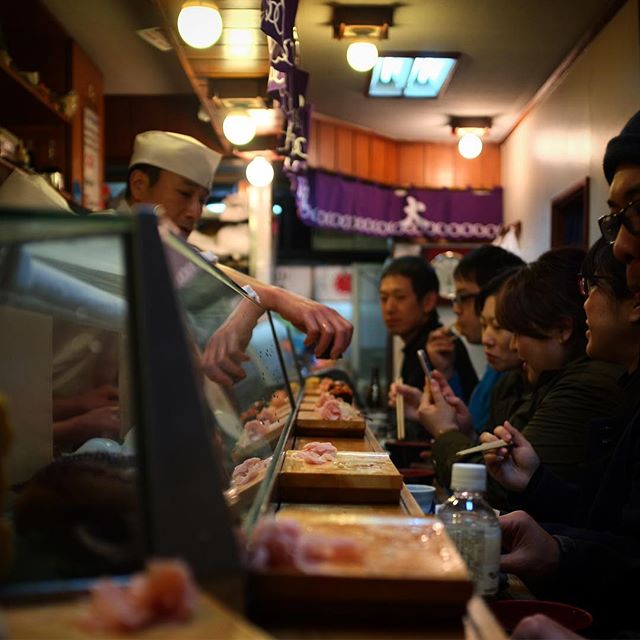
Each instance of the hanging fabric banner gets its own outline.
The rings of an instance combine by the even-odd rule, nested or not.
[[[365,183],[320,171],[310,169],[305,172],[290,177],[296,198],[298,214],[302,221],[311,226],[331,230],[375,236],[424,236],[454,240],[490,240],[496,237],[502,225],[502,188],[496,188],[488,191],[439,189],[398,189],[369,183]]]

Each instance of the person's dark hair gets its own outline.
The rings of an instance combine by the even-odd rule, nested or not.
[[[607,294],[616,299],[623,300],[630,298],[632,294],[627,285],[625,265],[613,256],[613,246],[601,236],[588,251],[582,265],[582,275],[591,286],[596,285],[604,289]]]
[[[513,253],[495,245],[483,245],[464,255],[454,271],[454,278],[467,280],[475,282],[481,288],[492,278],[501,272],[525,264],[521,258]]]
[[[130,178],[133,171],[137,170],[141,171],[147,175],[149,179],[149,186],[153,186],[158,182],[162,169],[153,165],[143,163],[139,163],[130,167],[127,174],[125,197],[127,198],[131,198],[130,182]]]
[[[498,294],[498,293],[506,281],[520,271],[520,270],[524,264],[523,265],[512,267],[500,273],[489,280],[482,288],[475,300],[475,307],[476,315],[480,316],[485,303],[488,297]]]
[[[586,318],[583,306],[584,300],[579,291],[578,280],[585,253],[582,249],[562,248],[548,251],[540,256],[536,261],[523,267],[505,283],[498,296],[496,307],[496,318],[502,327],[512,332],[539,339],[547,338],[552,330],[562,328],[567,320],[571,320],[572,330],[569,345],[573,358],[583,354],[586,346]]]
[[[434,269],[424,258],[416,256],[403,256],[398,258],[393,259],[384,266],[380,278],[380,282],[385,278],[389,276],[404,276],[410,280],[416,297],[420,300],[429,292],[434,291],[439,292],[439,281],[436,273]]]

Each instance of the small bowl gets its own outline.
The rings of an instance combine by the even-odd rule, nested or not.
[[[580,631],[586,629],[592,624],[593,618],[589,612],[574,606],[554,601],[534,600],[519,600],[497,600],[489,603],[494,615],[506,632],[511,633],[523,617],[538,614],[543,614],[573,631]]]

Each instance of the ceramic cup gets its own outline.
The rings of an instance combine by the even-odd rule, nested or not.
[[[407,487],[413,496],[414,498],[425,514],[433,513],[434,509],[435,493],[435,489],[433,486],[421,484],[406,484]]]

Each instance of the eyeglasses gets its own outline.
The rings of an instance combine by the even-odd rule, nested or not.
[[[578,286],[580,295],[584,297],[588,297],[590,293],[593,288],[597,287],[599,282],[610,282],[611,278],[603,276],[594,275],[586,276],[582,274],[579,274],[578,282]]]
[[[451,299],[452,303],[459,306],[463,304],[468,300],[474,299],[478,297],[479,293],[456,293]]]
[[[614,243],[622,225],[634,236],[640,235],[640,200],[637,201],[630,203],[625,207],[615,212],[603,215],[598,220],[598,225],[605,240],[612,244]]]

